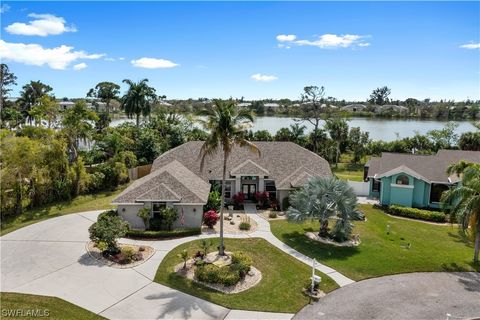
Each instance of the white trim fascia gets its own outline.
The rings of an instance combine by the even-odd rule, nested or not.
[[[430,185],[431,184],[437,184],[450,185],[454,183],[450,182],[450,178],[448,178],[449,180],[449,182],[446,182],[442,181],[444,182],[435,181],[431,181]]]
[[[207,203],[173,203],[174,206],[193,206],[202,205],[202,206],[206,204]]]
[[[417,172],[410,168],[404,165],[402,165],[398,167],[378,175],[378,178],[387,177],[400,173],[405,173],[418,179],[423,180],[429,183],[431,183],[431,181]]]
[[[404,188],[413,189],[414,187],[414,185],[404,185],[391,183],[390,186],[393,187]]]
[[[168,199],[170,200],[162,199],[136,199],[136,201],[141,202],[158,202],[173,203],[177,203],[181,201],[181,199],[179,200],[174,200]]]
[[[122,203],[112,202],[109,204],[116,205],[132,205],[130,206],[137,205],[141,205],[144,203]]]

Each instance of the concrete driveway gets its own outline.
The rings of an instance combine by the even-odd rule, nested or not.
[[[85,246],[88,241],[88,227],[94,222],[101,211],[68,215],[44,221],[18,230],[0,238],[1,260],[1,291],[5,291],[46,295],[59,297],[91,311],[113,319],[223,319],[231,310],[152,282],[159,263],[170,249],[176,246],[176,241],[164,242],[165,246],[156,252],[152,258],[136,268],[120,269],[111,268],[91,258],[86,252]]]
[[[361,281],[341,288],[329,294],[318,302],[305,307],[293,318],[298,320],[325,319],[333,320],[338,319],[430,319],[434,320],[448,319],[447,314],[451,315],[450,319],[463,319],[480,318],[480,273],[411,273],[384,277]]]

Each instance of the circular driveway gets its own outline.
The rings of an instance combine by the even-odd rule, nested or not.
[[[411,273],[377,278],[362,281],[340,288],[329,294],[318,302],[305,307],[293,318],[298,320],[349,319],[448,319],[447,314],[451,315],[450,319],[463,319],[480,318],[480,273]]]

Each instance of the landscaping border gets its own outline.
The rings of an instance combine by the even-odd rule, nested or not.
[[[128,231],[125,237],[135,239],[167,239],[185,237],[199,235],[201,234],[201,228],[180,228],[173,230],[169,231],[165,230],[158,231],[144,230],[139,230],[133,229]]]

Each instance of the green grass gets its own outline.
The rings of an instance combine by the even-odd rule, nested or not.
[[[466,238],[455,226],[442,226],[391,217],[369,205],[361,205],[360,209],[366,214],[367,222],[355,222],[354,234],[360,234],[361,243],[358,247],[350,248],[325,245],[309,239],[304,234],[308,231],[319,232],[319,221],[299,224],[279,220],[270,222],[273,234],[282,241],[299,251],[339,271],[352,279],[357,280],[399,273],[437,271],[480,271],[480,264],[473,264],[473,243]],[[390,234],[387,234],[387,225],[390,225]],[[411,247],[407,249],[409,242]]]
[[[158,269],[155,278],[156,282],[229,308],[236,309],[276,312],[284,312],[291,313],[299,311],[309,300],[301,291],[311,275],[311,268],[271,245],[265,240],[257,238],[249,239],[225,239],[226,251],[245,251],[253,260],[253,266],[262,271],[262,279],[260,283],[246,291],[235,294],[224,294],[207,288],[176,274],[173,270],[174,266],[183,261],[177,255],[184,249],[188,250],[190,257],[200,249],[200,240],[189,242],[179,246],[167,254]],[[330,278],[323,274],[318,273],[322,278],[321,289],[327,293],[338,287]],[[215,239],[213,248],[218,246],[218,239]]]
[[[81,195],[69,201],[58,202],[56,203],[26,211],[20,215],[11,217],[2,218],[0,235],[4,235],[23,227],[48,219],[72,213],[86,211],[108,209],[113,207],[109,204],[124,188],[124,186],[114,191],[106,191],[91,195]]]
[[[16,319],[20,318],[25,319],[37,319],[41,318],[38,315],[43,314],[43,318],[49,319],[62,320],[75,320],[79,319],[86,320],[99,320],[104,318],[82,308],[58,298],[43,296],[26,294],[12,293],[2,293],[0,295],[2,315],[2,319]],[[13,312],[21,312],[25,315],[34,315],[37,311],[37,317],[33,316],[7,316],[6,313],[10,311]]]
[[[363,163],[359,164],[355,164],[351,163],[353,156],[346,153],[341,155],[340,160],[337,167],[333,164],[331,167],[332,171],[338,178],[343,180],[358,181],[360,182],[363,181],[364,167]],[[361,159],[364,160],[369,160],[367,159]]]

